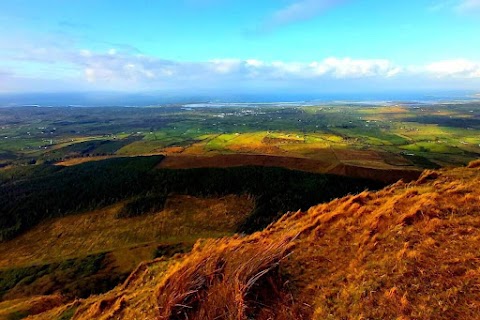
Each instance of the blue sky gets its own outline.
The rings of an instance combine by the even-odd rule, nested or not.
[[[1,0],[0,5],[0,92],[113,91],[133,92],[150,91],[179,92],[255,92],[283,90],[294,92],[335,92],[450,89],[480,90],[480,0],[426,0],[404,1],[364,0],[145,0],[128,1],[108,0]]]

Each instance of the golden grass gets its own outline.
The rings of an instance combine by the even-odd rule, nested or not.
[[[293,238],[289,237],[274,240],[261,237],[253,237],[246,243],[240,237],[234,237],[227,240],[211,240],[197,244],[187,259],[180,257],[176,261],[170,262],[160,259],[141,264],[123,285],[100,297],[92,297],[82,301],[73,319],[233,319],[302,319],[301,308],[295,306],[293,297],[280,275],[279,266],[293,250]],[[37,319],[53,319],[66,309],[60,306],[34,318]],[[230,250],[235,246],[238,250]]]
[[[480,312],[479,269],[478,251],[475,244],[480,240],[479,191],[476,187],[480,179],[480,172],[459,169],[448,172],[435,173],[427,172],[417,183],[407,184],[400,183],[377,193],[364,193],[335,201],[329,204],[313,208],[307,213],[299,213],[285,222],[283,227],[292,228],[292,221],[297,228],[303,228],[304,240],[297,247],[294,263],[284,267],[295,272],[293,279],[300,287],[306,301],[313,306],[313,319],[352,319],[356,318],[393,319],[477,319]]]
[[[469,163],[468,168],[480,168],[480,160],[474,160],[476,161],[471,161],[473,162]]]
[[[305,212],[289,213],[263,231],[247,237],[235,237],[198,243],[192,252],[166,267],[163,261],[154,262],[139,271],[132,282],[101,297],[93,297],[81,302],[74,319],[237,319],[412,319],[467,320],[480,318],[480,258],[478,246],[480,239],[480,174],[478,161],[465,168],[425,172],[418,181],[407,183],[399,182],[378,192],[364,192],[314,207]],[[166,268],[160,274],[150,271],[154,266]],[[47,319],[42,315],[37,319]]]
[[[175,146],[171,147],[168,147],[161,150],[167,154],[175,154],[182,153],[185,149],[184,147]]]
[[[8,320],[13,318],[13,315],[17,314],[34,315],[43,313],[59,306],[65,303],[64,299],[59,295],[53,295],[49,296],[41,296],[25,299],[19,299],[1,302],[0,303],[0,320]]]
[[[0,268],[8,268],[63,260],[69,258],[85,256],[92,253],[112,251],[120,263],[122,268],[131,269],[143,259],[148,259],[152,256],[152,252],[158,243],[194,243],[198,238],[219,237],[232,234],[241,221],[253,210],[253,202],[247,196],[228,196],[220,198],[198,198],[189,196],[175,195],[168,198],[164,210],[156,214],[124,219],[117,219],[116,215],[123,205],[121,203],[102,209],[77,215],[73,215],[44,222],[31,230],[7,242],[0,243]]]
[[[86,157],[72,158],[68,159],[55,163],[55,165],[66,166],[72,166],[88,162],[97,161],[99,161],[112,158],[118,157],[120,156],[116,156],[112,155],[114,156],[96,156]]]
[[[234,238],[227,241],[210,241],[201,248],[193,251],[189,258],[170,270],[157,288],[156,293],[158,299],[159,319],[249,319],[253,317],[257,318],[261,314],[274,316],[278,310],[264,307],[266,302],[272,304],[271,298],[277,299],[279,303],[286,302],[281,296],[273,297],[269,293],[274,292],[279,293],[282,285],[276,271],[280,262],[285,258],[292,248],[291,239],[283,239],[279,241],[258,238],[233,250],[230,249],[241,242]]]

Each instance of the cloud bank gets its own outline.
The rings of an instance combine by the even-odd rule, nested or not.
[[[145,90],[241,90],[245,89],[318,88],[339,89],[348,90],[352,82],[362,87],[372,87],[380,89],[385,85],[416,89],[417,84],[428,83],[433,87],[437,84],[472,87],[480,85],[480,62],[463,59],[436,61],[423,65],[399,65],[387,59],[359,59],[348,57],[329,57],[312,61],[266,61],[254,59],[214,59],[207,61],[175,61],[137,53],[133,51],[112,48],[101,52],[90,50],[62,50],[58,48],[40,47],[22,51],[24,53],[11,58],[11,68],[0,71],[0,82],[4,90],[29,90],[28,85],[44,89],[49,86],[60,88],[106,90],[138,91]],[[30,64],[34,64],[35,72],[26,69],[22,66],[26,61]]]
[[[478,63],[463,59],[458,59],[454,60],[448,60],[435,62],[430,64],[425,67],[426,72],[440,78],[451,77],[453,78],[468,79],[480,78],[480,63]]]

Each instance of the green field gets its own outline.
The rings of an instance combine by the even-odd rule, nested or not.
[[[480,153],[480,104],[475,103],[459,104],[441,104],[418,107],[394,106],[260,106],[209,108],[186,108],[179,106],[169,106],[142,108],[52,108],[30,107],[0,108],[0,166],[30,165],[45,162],[56,162],[72,159],[100,156],[127,156],[178,153],[200,155],[241,153],[260,154],[272,154],[291,157],[322,158],[322,153],[331,150],[342,150],[345,160],[356,160],[360,166],[363,159],[357,159],[354,151],[359,150],[384,155],[388,158],[402,156],[414,167],[422,167],[419,161],[413,161],[410,157],[423,158],[438,165],[462,165],[478,157]],[[384,159],[368,165],[383,167],[388,161]],[[352,150],[351,159],[345,154],[344,150]]]

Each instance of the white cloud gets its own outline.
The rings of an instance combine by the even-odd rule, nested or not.
[[[385,84],[416,88],[412,83],[429,84],[449,84],[454,83],[457,87],[465,85],[471,87],[480,82],[480,62],[461,59],[438,61],[416,66],[400,65],[386,59],[358,59],[350,57],[332,57],[310,61],[267,61],[256,59],[216,59],[192,62],[167,60],[140,54],[119,48],[107,48],[101,52],[88,49],[65,49],[54,47],[40,46],[29,50],[25,50],[14,58],[10,57],[6,74],[0,74],[0,81],[9,88],[11,74],[15,74],[16,79],[27,78],[32,79],[36,77],[41,82],[50,84],[67,79],[64,83],[73,84],[72,89],[88,87],[97,90],[165,90],[205,88],[214,89],[263,88],[308,87],[327,86],[334,83],[337,87],[348,89],[352,82],[359,86],[378,86],[379,90]],[[22,66],[34,63],[37,73]]]
[[[233,59],[214,59],[209,62],[211,69],[212,70],[217,73],[222,74],[228,74],[240,70],[238,69],[242,66],[242,62],[241,60]]]
[[[96,73],[94,69],[90,68],[86,68],[84,72],[85,72],[85,76],[87,81],[92,83],[96,81]]]
[[[401,68],[393,65],[389,60],[357,60],[349,58],[337,59],[339,58],[329,58],[319,62],[314,62],[310,64],[313,67],[317,74],[321,75],[326,74],[330,74],[337,78],[351,78],[372,77],[376,76],[383,77],[390,77],[394,76],[400,72]]]
[[[250,59],[246,60],[247,67],[248,66],[250,66],[256,68],[262,67],[264,64],[264,62],[259,60],[253,59]]]
[[[144,89],[154,88],[199,86],[234,86],[240,83],[249,84],[259,80],[263,83],[306,81],[337,79],[387,78],[394,77],[403,69],[387,60],[371,60],[334,57],[310,62],[266,61],[255,59],[214,59],[209,61],[191,62],[184,62],[160,59],[156,57],[127,53],[117,49],[109,49],[104,52],[96,52],[88,49],[61,52],[56,49],[51,50],[42,50],[42,54],[32,53],[37,64],[44,63],[47,71],[54,62],[70,66],[66,76],[73,77],[75,72],[82,77],[84,82],[98,87]],[[21,56],[21,60],[28,60],[28,56]]]
[[[427,65],[424,69],[427,73],[437,77],[445,77],[462,78],[466,79],[471,78],[480,78],[480,63],[475,62],[463,59],[457,59],[455,60],[447,60],[435,62]]]
[[[401,72],[401,68],[386,60],[360,60],[349,58],[328,58],[320,61],[304,62],[264,61],[253,59],[242,60],[238,59],[218,59],[202,62],[177,62],[136,55],[124,55],[118,54],[114,56],[100,53],[87,56],[80,54],[81,59],[77,63],[84,67],[86,79],[90,82],[103,81],[131,81],[135,82],[149,80],[167,80],[178,81],[198,79],[212,81],[222,81],[222,79],[236,79],[240,80],[253,79],[273,80],[284,79],[305,79],[328,78],[344,79],[349,78],[384,77],[392,77]]]
[[[69,56],[69,62],[84,70],[85,77],[88,82],[95,83],[140,83],[160,77],[170,77],[174,75],[175,71],[171,67],[174,63],[137,54],[129,54],[120,52],[116,49],[110,49],[105,53],[96,53],[84,50],[81,50],[78,54],[72,53]]]
[[[84,71],[85,81],[93,83],[99,87],[112,86],[116,88],[155,89],[184,89],[207,88],[215,90],[264,87],[275,88],[288,87],[343,86],[347,87],[355,83],[357,87],[370,86],[380,91],[383,85],[394,87],[405,87],[417,90],[422,85],[434,87],[437,85],[458,87],[478,85],[480,78],[480,63],[463,59],[439,61],[417,66],[398,65],[386,59],[360,59],[331,57],[310,62],[266,61],[255,59],[217,59],[200,62],[183,62],[166,60],[140,55],[130,55],[117,52],[114,56],[104,53],[93,53],[88,57],[81,57],[77,62]]]

